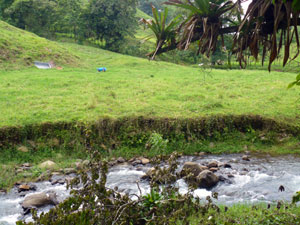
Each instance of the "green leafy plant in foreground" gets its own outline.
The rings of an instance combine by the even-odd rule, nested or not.
[[[153,132],[150,137],[146,144],[146,148],[149,148],[150,150],[164,152],[167,147],[169,141],[168,139],[164,139],[161,134],[154,132]]]
[[[296,76],[296,80],[292,82],[288,85],[288,89],[289,89],[296,85],[299,86],[300,86],[300,73]]]
[[[292,200],[292,203],[296,203],[300,202],[300,191],[296,192],[297,193],[293,196]]]

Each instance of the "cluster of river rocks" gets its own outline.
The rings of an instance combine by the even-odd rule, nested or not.
[[[185,179],[186,182],[197,186],[200,188],[210,189],[220,182],[230,182],[230,178],[235,176],[227,171],[232,167],[229,163],[221,163],[217,161],[212,161],[201,164],[189,161],[184,163],[182,168],[179,172],[180,176]],[[57,199],[56,193],[52,191],[40,193],[34,193],[36,190],[36,185],[33,183],[25,183],[17,182],[15,185],[20,196],[26,196],[23,202],[21,203],[24,210],[24,214],[29,213],[31,208],[37,208],[49,205],[55,205],[59,203]],[[37,181],[43,181],[48,180],[52,185],[69,183],[76,175],[77,169],[89,165],[89,161],[83,161],[76,165],[77,168],[68,168],[53,172],[51,172],[50,168],[54,168],[55,166],[54,162],[50,161],[46,161],[41,165],[49,169],[39,177]],[[133,158],[127,161],[124,158],[120,157],[116,159],[112,159],[109,163],[109,167],[113,167],[117,165],[124,164],[130,165],[138,170],[144,166],[149,165],[151,163],[149,159],[143,157]],[[152,178],[156,172],[155,167],[149,169],[141,179],[143,180]],[[17,168],[17,171],[27,171],[32,166],[28,163],[26,163]],[[249,161],[250,157],[247,155],[242,156],[242,160]],[[226,167],[226,173],[222,171]],[[26,194],[31,193],[30,196]]]

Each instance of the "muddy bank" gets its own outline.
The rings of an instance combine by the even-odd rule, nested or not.
[[[148,118],[140,117],[136,118],[102,119],[92,123],[67,122],[49,123],[16,127],[4,127],[0,128],[0,149],[22,143],[33,142],[36,140],[49,140],[55,138],[58,140],[58,144],[65,146],[75,141],[88,146],[103,145],[113,148],[123,145],[134,145],[147,139],[152,132],[158,132],[166,138],[174,141],[183,139],[188,141],[193,140],[210,138],[232,132],[242,132],[257,131],[272,132],[280,134],[290,134],[296,136],[300,134],[300,127],[284,123],[254,115],[228,116],[221,115],[203,118],[184,119],[160,118]]]

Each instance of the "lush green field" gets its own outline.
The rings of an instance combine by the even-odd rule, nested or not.
[[[14,69],[31,66],[33,63],[33,61],[48,61],[53,60],[54,62],[71,65],[75,65],[78,63],[78,59],[70,52],[63,46],[59,44],[40,37],[32,33],[19,29],[8,24],[0,20],[0,28],[1,32],[0,41],[0,69]]]
[[[299,123],[299,93],[297,88],[287,90],[287,85],[295,78],[295,74],[289,73],[248,70],[206,70],[162,62],[158,62],[122,55],[99,49],[71,44],[65,44],[66,48],[81,59],[81,63],[71,69],[67,67],[62,70],[41,70],[34,68],[6,71],[0,71],[0,109],[1,113],[0,126],[11,126],[45,122],[68,121],[78,120],[83,121],[92,121],[102,117],[146,116],[176,118],[186,118],[224,114],[240,115],[245,114],[255,114],[274,119],[295,124]],[[97,73],[97,67],[107,66],[107,73]]]

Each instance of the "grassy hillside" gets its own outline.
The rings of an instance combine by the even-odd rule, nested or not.
[[[14,27],[0,20],[0,29],[1,33],[0,38],[0,68],[4,69],[7,68],[13,69],[15,68],[19,68],[23,66],[31,66],[33,63],[33,61],[48,61],[52,60],[56,63],[60,65],[74,65],[78,63],[78,59],[68,50],[61,45],[43,38],[41,38],[36,35],[31,33]]]
[[[202,116],[233,114],[234,115],[254,114],[296,124],[300,124],[299,116],[298,89],[286,90],[287,85],[294,79],[295,74],[287,73],[247,70],[218,70],[206,71],[196,68],[181,66],[163,62],[151,62],[147,60],[114,53],[100,49],[72,44],[63,44],[67,49],[81,59],[81,68],[66,68],[62,71],[54,70],[40,70],[33,68],[20,71],[0,71],[0,126],[5,126],[33,124],[49,121],[53,122],[78,120],[85,121],[92,121],[105,116],[116,118],[127,116],[142,116],[180,118],[190,118]],[[102,66],[107,67],[107,73],[98,73],[96,69]]]

